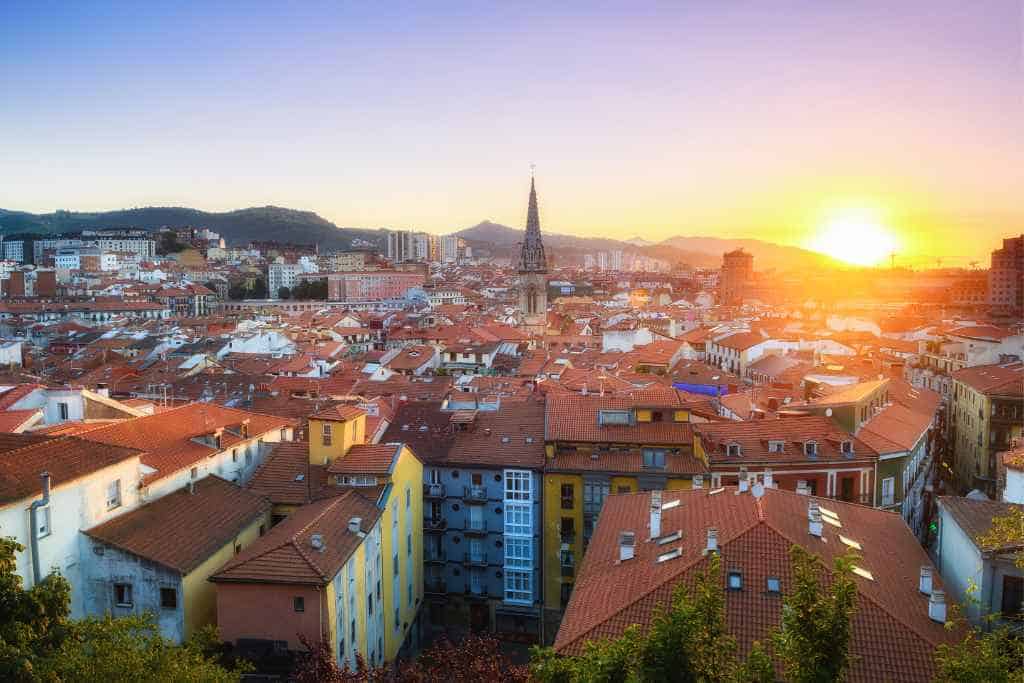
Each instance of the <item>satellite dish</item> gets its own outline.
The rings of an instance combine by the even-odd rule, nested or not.
[[[831,417],[833,413],[832,408],[826,408],[825,413],[825,414],[827,417]]]
[[[760,483],[755,483],[751,489],[751,494],[754,498],[759,499],[763,496],[765,491],[764,486]]]

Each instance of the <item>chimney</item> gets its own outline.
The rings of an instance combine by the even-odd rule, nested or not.
[[[823,524],[821,512],[815,504],[813,508],[809,507],[808,516],[809,520],[808,524],[809,534],[816,537],[821,538],[823,530]]]
[[[928,615],[931,620],[944,624],[946,623],[947,609],[945,601],[945,594],[943,590],[936,589],[932,591],[929,601],[928,608]]]
[[[358,534],[361,530],[361,524],[362,520],[361,517],[352,517],[348,523],[348,530],[353,533]]]
[[[619,536],[619,561],[621,562],[633,559],[635,547],[635,534],[631,531],[622,531]]]
[[[662,492],[658,490],[651,492],[650,509],[650,536],[651,540],[661,537]]]
[[[765,468],[763,476],[764,484],[765,488],[773,488],[773,474],[771,468]]]
[[[311,547],[321,553],[323,553],[325,549],[325,545],[324,540],[322,535],[318,533],[315,533],[311,535],[310,543],[311,541]]]
[[[96,393],[101,396],[105,397],[109,397],[109,389],[107,384],[101,383],[96,384]]]
[[[929,566],[921,566],[920,570],[919,587],[920,592],[925,595],[932,595],[932,568]]]
[[[704,551],[705,555],[711,552],[718,552],[718,532],[716,527],[709,527],[707,530],[707,540],[706,547]]]

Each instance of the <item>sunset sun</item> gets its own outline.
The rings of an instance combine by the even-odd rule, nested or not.
[[[846,263],[863,266],[875,265],[883,261],[897,248],[897,242],[892,231],[880,218],[869,211],[857,210],[845,210],[829,217],[823,221],[811,243],[811,248]]]

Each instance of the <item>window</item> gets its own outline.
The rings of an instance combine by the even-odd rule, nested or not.
[[[394,631],[398,631],[400,627],[400,608],[396,605],[394,612]]]
[[[514,602],[530,604],[533,598],[532,589],[532,572],[512,570],[505,570],[505,600],[508,602]]]
[[[665,469],[665,451],[661,449],[655,449],[645,448],[643,451],[644,468]]]
[[[37,523],[36,532],[37,538],[43,538],[47,536],[51,533],[50,516],[50,508],[48,506],[37,509]]]
[[[566,510],[572,510],[574,507],[574,484],[561,484],[561,509]]]
[[[841,453],[845,455],[853,455],[853,442],[848,440],[841,441]]]
[[[483,478],[481,473],[471,473],[471,482],[473,486],[483,486]]]
[[[407,486],[405,490],[405,506],[406,510],[409,510],[411,506],[411,489]]]
[[[297,596],[293,598],[293,610],[296,612],[305,612],[304,597]]]
[[[283,428],[280,430],[279,437],[280,441],[286,441],[287,437],[287,430]]]
[[[514,470],[505,470],[506,500],[510,500],[527,501],[531,500],[531,473],[528,471]]]
[[[1002,605],[1001,613],[1004,618],[1019,618],[1022,613],[1022,602],[1024,602],[1024,577],[1005,575],[1003,579],[1001,607]]]
[[[368,615],[373,616],[373,596],[368,594],[367,599],[367,605]],[[379,581],[378,584],[379,586]]]
[[[252,463],[252,455],[251,451],[247,449],[245,453],[245,465],[249,467]]]
[[[784,453],[784,441],[780,440],[769,440],[768,445],[768,451],[771,453]]]
[[[777,594],[781,592],[781,588],[780,579],[777,577],[773,577],[769,576],[771,577],[767,577],[767,592]]]
[[[732,443],[727,445],[727,456],[741,456],[741,448],[740,444],[736,443]]]
[[[69,419],[69,404],[65,402],[58,402],[57,406],[58,408],[59,420],[64,421]]]
[[[506,535],[516,535],[523,536],[532,534],[532,518],[531,511],[528,506],[514,505],[506,505],[505,510],[505,531]],[[473,510],[479,510],[478,506],[470,509]]]
[[[132,585],[125,583],[118,583],[114,585],[114,595],[116,607],[133,607],[132,594]]]
[[[804,452],[807,457],[815,457],[817,453],[817,443],[813,441],[809,441],[804,443]]]
[[[322,428],[322,445],[327,446],[332,445],[332,425],[329,423],[323,423]]]
[[[882,500],[881,502],[882,506],[890,506],[894,504],[895,492],[895,477],[888,477],[883,479],[882,480]]]
[[[197,467],[192,467],[190,471],[190,479],[194,480],[197,479],[198,474],[198,470]]]
[[[232,462],[238,463],[238,452],[237,448],[233,449],[232,450]]]
[[[575,539],[575,535],[574,518],[568,517],[561,517],[560,534],[561,543],[573,543]]]
[[[119,479],[113,481],[108,485],[106,505],[108,510],[111,510],[121,506],[121,483]]]
[[[177,593],[175,588],[161,588],[160,592],[161,608],[166,609],[177,609]]]
[[[737,571],[729,571],[727,578],[727,585],[730,590],[742,590],[742,574]]]

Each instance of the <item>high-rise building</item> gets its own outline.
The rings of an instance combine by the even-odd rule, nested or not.
[[[623,269],[623,250],[613,250],[611,253],[611,263],[610,261],[611,270],[618,272],[621,272]]]
[[[992,251],[988,285],[988,303],[994,310],[1005,313],[1024,313],[1024,235],[1016,237],[1004,239],[1002,248]]]
[[[529,197],[526,231],[519,258],[517,283],[519,296],[519,307],[523,317],[523,326],[533,333],[543,335],[547,326],[547,264],[545,251],[541,236],[538,206],[534,180],[532,177]]]
[[[742,303],[745,292],[752,282],[753,278],[753,255],[740,248],[723,254],[723,262],[719,284],[719,303],[723,304],[736,305]]]
[[[445,263],[453,263],[457,262],[465,256],[466,243],[464,239],[454,234],[450,235],[446,235],[440,238],[440,243],[441,261]]]
[[[608,270],[608,254],[602,251],[597,254],[597,260],[598,270],[603,272]]]

